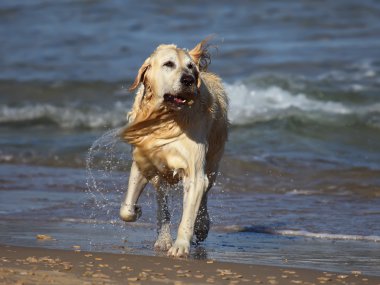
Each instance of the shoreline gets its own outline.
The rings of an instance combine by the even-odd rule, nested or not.
[[[70,250],[49,249],[34,247],[23,247],[0,244],[0,284],[132,284],[256,284],[292,284],[380,284],[380,276],[374,276],[362,275],[359,271],[354,271],[349,274],[336,272],[327,272],[315,270],[290,267],[282,267],[267,265],[258,265],[231,263],[208,260],[204,261],[185,259],[175,259],[163,257],[81,251],[78,246]]]

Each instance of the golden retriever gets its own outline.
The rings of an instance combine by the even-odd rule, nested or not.
[[[191,50],[181,49],[174,45],[160,45],[145,61],[139,70],[136,78],[130,89],[131,91],[139,87],[131,110],[128,114],[128,124],[122,132],[122,138],[133,146],[133,161],[130,173],[127,193],[120,209],[120,218],[127,222],[137,221],[141,214],[141,207],[136,204],[141,193],[148,182],[152,183],[157,191],[157,202],[158,236],[155,245],[155,249],[168,251],[168,256],[185,257],[189,255],[191,241],[194,233],[197,242],[202,241],[207,237],[210,225],[207,207],[207,194],[215,181],[218,169],[218,165],[223,153],[228,131],[228,100],[220,78],[206,71],[209,60],[206,38]],[[182,218],[178,230],[177,238],[173,244],[170,231],[170,215],[167,204],[167,187],[182,181],[184,189]]]

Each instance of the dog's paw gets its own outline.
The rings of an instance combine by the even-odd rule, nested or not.
[[[183,240],[179,240],[177,239],[174,244],[168,251],[167,255],[171,257],[188,257],[189,255],[190,247],[190,243],[187,241]]]
[[[172,246],[173,242],[170,236],[168,237],[159,237],[156,241],[154,245],[155,250],[164,251],[165,251],[169,250]]]
[[[160,230],[159,228],[159,233],[156,241],[154,247],[157,250],[165,251],[169,250],[172,246],[173,242],[171,235],[170,226],[168,223],[164,223],[165,224],[162,224]]]
[[[121,219],[126,222],[133,222],[140,218],[142,213],[141,207],[137,205],[131,206],[126,204],[122,204],[120,210],[119,214]]]

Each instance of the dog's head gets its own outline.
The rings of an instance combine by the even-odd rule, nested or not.
[[[141,67],[135,80],[129,90],[133,90],[138,87],[140,83],[143,83],[151,98],[145,98],[149,100],[156,100],[158,104],[163,104],[167,107],[173,110],[180,110],[185,107],[190,106],[197,100],[198,91],[201,83],[199,76],[199,72],[206,69],[207,64],[204,64],[208,57],[206,45],[208,39],[207,38],[190,51],[176,47],[175,45],[161,45],[155,50],[151,56],[147,58]]]

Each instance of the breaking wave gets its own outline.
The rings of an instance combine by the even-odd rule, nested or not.
[[[372,105],[349,105],[346,103],[330,101],[323,101],[307,97],[305,94],[293,94],[288,91],[276,86],[272,86],[264,89],[256,88],[250,88],[244,84],[235,84],[233,85],[226,85],[226,89],[230,99],[230,112],[229,114],[232,124],[240,125],[249,124],[260,122],[266,122],[278,119],[285,119],[291,117],[306,118],[315,121],[326,122],[335,121],[340,118],[342,120],[350,116],[355,116],[359,120],[364,120],[366,124],[370,124],[380,128],[380,103]],[[372,120],[369,120],[368,116],[371,116]]]
[[[326,101],[313,98],[301,93],[295,94],[276,86],[272,86],[265,88],[258,88],[254,86],[248,86],[242,83],[225,84],[227,93],[230,99],[229,117],[233,125],[244,125],[293,118],[306,119],[323,123],[344,123],[346,119],[359,121],[371,127],[380,128],[380,102],[369,105],[360,105],[346,102]],[[112,128],[122,126],[125,122],[126,113],[130,107],[130,102],[124,101],[118,101],[110,106],[77,104],[60,106],[49,103],[40,103],[18,106],[0,105],[0,124],[6,125],[10,124],[14,125],[53,124],[63,128],[97,128],[108,127]]]
[[[70,129],[73,128],[91,128],[114,127],[122,125],[125,121],[127,105],[117,101],[114,105],[112,110],[103,109],[97,106],[83,108],[72,106],[57,106],[50,104],[39,104],[23,106],[20,107],[0,106],[0,124],[15,124],[19,125],[42,124],[54,124],[62,128]]]

